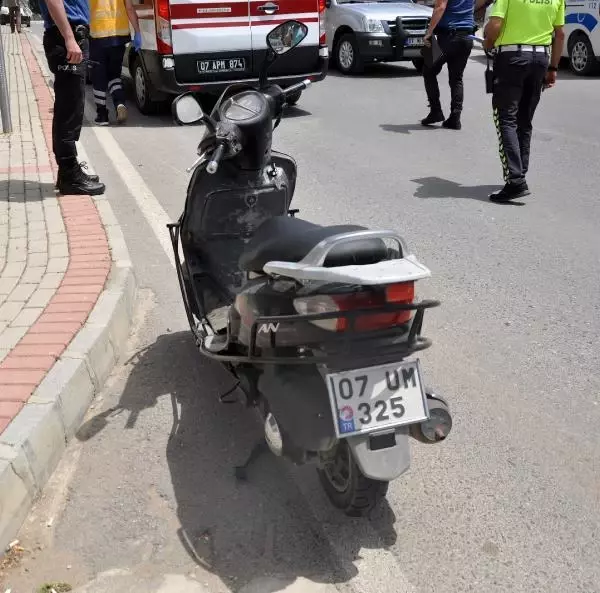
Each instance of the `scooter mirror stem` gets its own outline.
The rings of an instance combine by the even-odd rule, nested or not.
[[[259,82],[260,88],[262,89],[266,87],[268,83],[268,70],[270,66],[274,63],[278,56],[270,47],[267,51],[267,54],[263,63],[260,75]]]

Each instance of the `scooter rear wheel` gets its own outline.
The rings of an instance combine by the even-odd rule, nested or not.
[[[357,464],[346,441],[342,440],[337,446],[335,453],[323,461],[323,467],[317,470],[322,485],[331,503],[347,515],[353,517],[366,517],[385,497],[387,493],[389,482],[375,480],[364,476]]]

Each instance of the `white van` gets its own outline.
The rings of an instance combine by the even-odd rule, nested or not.
[[[137,52],[129,45],[124,64],[134,81],[136,103],[142,113],[154,113],[158,103],[168,97],[188,91],[217,92],[236,82],[253,83],[258,81],[261,66],[267,53],[266,34],[277,25],[292,19],[302,21],[308,28],[308,36],[295,51],[281,57],[269,72],[271,81],[285,88],[308,78],[313,81],[322,80],[327,73],[328,57],[325,23],[326,0],[132,0],[140,22],[142,41],[141,51]],[[294,104],[299,98],[299,93],[290,100]]]
[[[576,74],[584,76],[592,74],[600,69],[600,0],[566,0],[566,23],[565,27],[566,41],[563,57],[568,58],[571,70]]]

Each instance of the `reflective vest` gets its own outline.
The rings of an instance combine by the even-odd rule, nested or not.
[[[130,31],[129,21],[124,0],[90,0],[90,31],[91,37],[96,39],[113,37],[130,36]]]

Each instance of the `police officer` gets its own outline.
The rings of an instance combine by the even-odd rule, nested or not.
[[[443,56],[431,65],[425,65],[423,71],[424,82],[430,108],[430,112],[426,118],[421,121],[422,125],[427,126],[437,123],[443,122],[443,127],[456,130],[461,129],[461,117],[464,93],[463,74],[473,47],[473,40],[469,38],[475,31],[474,13],[475,5],[475,0],[436,0],[430,24],[425,37],[425,45],[431,46],[431,37],[435,34]],[[451,109],[449,118],[445,119],[440,100],[440,94],[437,77],[445,63],[448,67],[449,81],[451,93]]]
[[[504,188],[490,196],[490,200],[504,202],[530,194],[526,179],[529,166],[533,117],[544,89],[554,86],[564,43],[565,0],[496,0],[484,33],[484,47],[495,52],[494,64],[493,109],[499,140],[500,156],[503,168],[505,184]]]
[[[55,78],[54,85],[55,96],[52,133],[54,154],[58,165],[57,187],[62,194],[79,195],[99,195],[104,193],[105,187],[96,176],[88,176],[78,163],[76,143],[79,139],[83,121],[85,94],[85,71],[89,48],[89,7],[88,0],[42,0],[39,5],[44,18],[45,28],[43,43],[49,67]]]

